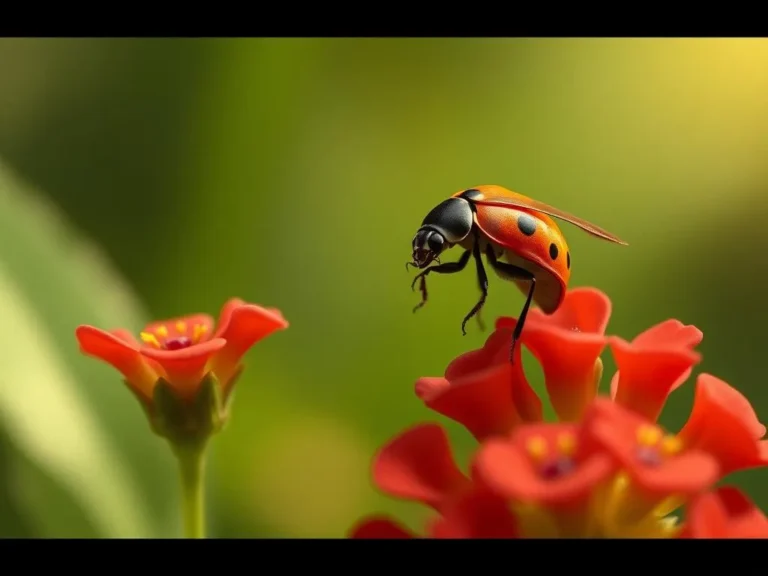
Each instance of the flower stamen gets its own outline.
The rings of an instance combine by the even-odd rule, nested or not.
[[[637,433],[637,446],[636,455],[639,461],[648,466],[658,466],[662,464],[665,457],[673,456],[679,453],[683,447],[682,441],[677,437],[673,435],[664,435],[658,427],[649,425],[643,425],[638,428]]]
[[[683,446],[683,442],[679,437],[672,435],[667,435],[662,441],[661,448],[663,453],[667,456],[672,456],[678,454],[682,450]]]
[[[542,461],[547,454],[547,444],[545,439],[540,436],[536,436],[529,439],[526,444],[526,449],[531,458],[537,461]]]
[[[572,471],[576,467],[572,457],[575,452],[576,446],[576,439],[571,433],[564,433],[557,437],[557,444],[555,454],[550,455],[549,447],[545,438],[540,436],[535,436],[528,439],[526,443],[526,450],[529,455],[538,465],[539,474],[545,479],[556,479]]]
[[[156,348],[161,348],[160,343],[155,335],[147,332],[141,332],[140,337],[143,342],[147,344]]]
[[[565,456],[573,456],[576,450],[576,439],[573,434],[567,433],[562,433],[558,438],[558,448],[561,454]]]
[[[141,340],[146,344],[155,348],[172,351],[186,348],[199,343],[204,339],[204,335],[208,332],[209,327],[203,323],[195,323],[192,327],[191,336],[188,331],[188,323],[183,321],[178,321],[172,327],[169,325],[159,325],[151,331],[145,331],[141,333]],[[175,333],[172,337],[171,332],[175,327]]]
[[[195,343],[199,342],[200,338],[207,332],[208,326],[201,324],[196,324],[193,329],[192,341]]]

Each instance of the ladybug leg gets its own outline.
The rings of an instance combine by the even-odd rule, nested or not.
[[[462,325],[462,331],[463,335],[466,335],[465,325],[474,316],[478,314],[484,305],[488,294],[488,279],[483,265],[479,246],[479,242],[475,241],[472,252],[476,262],[477,270],[477,279],[481,292],[481,296],[479,300],[463,320]],[[478,320],[481,324],[482,328],[482,322],[478,317]]]
[[[516,344],[520,337],[531,305],[536,283],[534,275],[523,268],[507,263],[499,262],[496,258],[494,251],[489,245],[486,254],[488,259],[495,271],[503,278],[527,280],[530,281],[530,285],[524,306],[520,314],[513,332],[510,350],[510,362],[514,364],[514,354]]]
[[[426,277],[430,272],[434,272],[444,274],[450,274],[462,271],[466,266],[472,253],[468,250],[465,251],[457,262],[450,262],[431,267],[424,270],[414,277],[411,288],[414,289],[418,280],[422,298],[421,302],[413,308],[414,313],[426,303],[428,298],[426,283]]]

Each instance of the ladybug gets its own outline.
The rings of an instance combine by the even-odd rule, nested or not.
[[[413,279],[412,290],[420,282],[421,301],[414,309],[414,313],[427,302],[426,276],[430,273],[450,274],[462,271],[473,257],[476,264],[476,273],[481,293],[480,299],[462,321],[462,333],[466,335],[465,325],[475,314],[482,327],[479,314],[487,298],[488,280],[481,256],[485,254],[487,261],[500,278],[514,282],[527,297],[513,333],[510,355],[513,359],[515,345],[521,334],[532,301],[546,314],[552,314],[559,308],[564,298],[570,277],[571,257],[565,238],[552,217],[566,221],[597,237],[622,245],[628,245],[623,240],[591,223],[553,207],[497,185],[483,185],[458,192],[435,207],[427,214],[412,241],[412,261],[405,264],[423,270]],[[440,263],[440,254],[456,245],[460,246],[465,250],[457,262]],[[434,260],[438,265],[428,267]]]

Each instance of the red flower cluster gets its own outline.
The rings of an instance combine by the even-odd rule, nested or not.
[[[697,377],[694,404],[689,419],[677,434],[666,433],[656,422],[669,394],[686,381],[701,356],[694,350],[703,338],[700,330],[671,319],[648,329],[630,342],[605,333],[611,311],[610,299],[597,289],[581,288],[570,291],[560,309],[550,317],[531,309],[521,341],[542,366],[548,395],[560,422],[543,423],[542,404],[526,378],[518,345],[514,364],[507,359],[515,318],[501,318],[483,347],[460,356],[449,365],[443,378],[421,378],[416,384],[416,395],[431,409],[464,425],[480,443],[467,476],[455,464],[446,434],[438,424],[425,424],[409,429],[386,445],[375,458],[373,477],[379,489],[392,496],[422,502],[438,513],[425,530],[428,538],[597,537],[768,538],[768,518],[735,487],[714,488],[727,473],[768,464],[768,442],[761,439],[766,432],[747,399],[731,386],[708,373]],[[353,538],[410,538],[416,535],[385,515],[362,520],[352,531]],[[597,394],[603,368],[600,353],[610,347],[618,369],[611,382],[610,397]],[[672,513],[685,506],[685,521],[680,523]]]

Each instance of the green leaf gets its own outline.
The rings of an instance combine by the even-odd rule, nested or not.
[[[148,318],[130,289],[95,247],[76,235],[52,206],[0,164],[0,312],[3,325],[0,334],[0,430],[7,436],[0,489],[36,535],[69,537],[76,531],[80,535],[108,537],[152,537],[177,535],[176,478],[173,457],[164,441],[152,434],[142,408],[122,383],[120,374],[109,366],[80,354],[74,334],[77,324],[92,324],[106,329],[119,326],[137,330]],[[0,522],[3,532],[14,532],[14,528]]]

